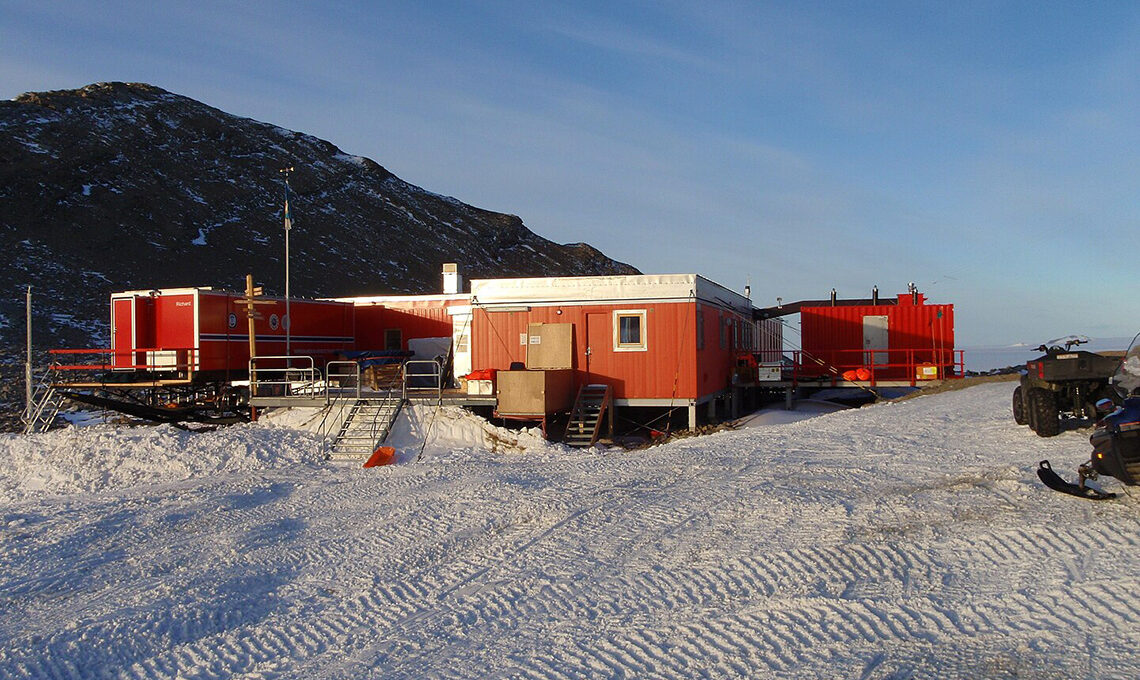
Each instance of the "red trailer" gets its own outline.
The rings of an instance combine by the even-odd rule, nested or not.
[[[128,291],[111,294],[111,341],[110,366],[114,372],[143,371],[219,375],[245,372],[248,368],[249,352],[248,323],[244,304],[238,302],[243,294],[206,288],[178,288],[146,291]],[[354,348],[353,306],[339,302],[293,299],[289,304],[292,321],[288,333],[289,354],[310,356],[318,366],[334,358],[336,353]],[[256,309],[261,318],[255,322],[255,339],[258,356],[286,355],[286,304],[283,298],[265,296]]]
[[[586,384],[605,383],[612,388],[615,405],[689,407],[690,422],[695,425],[696,407],[726,393],[730,388],[739,350],[755,350],[759,342],[752,319],[752,303],[745,297],[695,274],[472,280],[471,368],[505,370],[528,364],[528,355],[539,349],[535,323],[569,325],[567,367],[573,371],[575,390]]]
[[[954,309],[952,304],[926,304],[924,294],[914,292],[899,295],[896,304],[843,306],[805,306],[800,309],[802,347],[796,369],[797,379],[804,380],[814,377],[829,379],[854,372],[861,381],[879,382],[886,381],[911,383],[918,381],[951,377],[961,371],[954,345]]]

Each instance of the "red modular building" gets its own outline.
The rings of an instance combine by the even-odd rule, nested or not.
[[[955,374],[959,368],[954,345],[954,310],[952,304],[926,304],[924,295],[915,292],[899,295],[896,304],[803,307],[800,311],[802,351],[796,368],[797,377],[802,380],[814,377],[827,378],[862,369],[861,380],[884,381],[908,381],[946,378]]]
[[[752,321],[752,304],[747,298],[695,274],[657,275],[472,280],[471,309],[471,368],[507,370],[525,364],[535,338],[531,332],[532,324],[570,324],[569,368],[573,370],[575,389],[588,382],[610,384],[617,406],[689,406],[690,420],[695,424],[696,407],[729,391],[739,352],[781,346],[779,322],[764,322],[762,333]]]
[[[470,295],[458,293],[436,295],[396,296],[372,296],[339,298],[335,300],[353,305],[356,328],[356,349],[361,351],[384,350],[410,350],[409,341],[427,338],[452,338],[454,356],[453,365],[455,375],[465,375],[471,371],[469,350],[470,318]]]
[[[244,371],[248,368],[249,352],[248,322],[244,303],[237,302],[242,294],[205,288],[178,288],[158,290],[120,292],[111,294],[111,368],[122,371],[147,369],[161,371],[214,372]],[[312,356],[318,363],[333,359],[337,353],[354,348],[354,311],[352,305],[340,302],[292,299],[289,304],[292,320],[288,342],[292,354]],[[282,355],[286,354],[285,299],[265,296],[256,308],[261,318],[255,321],[255,338],[259,356]]]

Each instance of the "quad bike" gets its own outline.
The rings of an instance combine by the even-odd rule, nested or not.
[[[1115,478],[1128,487],[1140,484],[1140,346],[1137,342],[1138,334],[1111,379],[1111,384],[1118,396],[1118,401],[1105,398],[1097,402],[1096,407],[1103,415],[1096,424],[1090,439],[1093,449],[1089,461],[1078,467],[1079,483],[1073,484],[1065,481],[1053,471],[1047,460],[1039,463],[1038,476],[1045,485],[1055,490],[1094,500],[1112,499],[1117,495],[1088,486],[1086,482],[1103,475]]]
[[[1043,437],[1055,436],[1061,432],[1064,422],[1091,423],[1098,417],[1095,404],[1102,399],[1117,399],[1108,383],[1120,364],[1120,359],[1086,351],[1077,351],[1072,348],[1089,341],[1086,337],[1070,336],[1047,342],[1036,349],[1045,354],[1027,363],[1012,399],[1012,409],[1015,421],[1019,424],[1028,424],[1034,432]]]

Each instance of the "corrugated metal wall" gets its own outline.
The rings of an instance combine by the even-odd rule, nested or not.
[[[576,388],[588,382],[606,383],[614,388],[615,399],[693,399],[722,390],[729,386],[743,317],[737,313],[690,301],[665,303],[620,303],[601,305],[536,306],[508,311],[492,311],[476,306],[472,321],[472,369],[488,368],[508,369],[514,361],[525,364],[527,329],[529,323],[570,323],[574,326],[572,360]],[[646,350],[642,351],[614,351],[614,311],[635,312],[645,311]]]
[[[452,317],[448,314],[447,307],[443,302],[435,302],[431,304],[402,304],[397,306],[390,303],[381,305],[358,305],[355,309],[356,349],[364,351],[385,349],[385,332],[396,328],[401,331],[401,349],[407,350],[409,340],[423,338],[448,337],[452,336]]]
[[[954,312],[952,304],[926,305],[921,295],[916,306],[909,295],[899,295],[899,305],[806,307],[801,310],[801,341],[804,354],[798,372],[801,377],[806,377],[814,370],[823,376],[829,372],[812,359],[817,359],[841,372],[862,367],[874,367],[876,379],[910,379],[914,364],[931,364],[947,369],[953,365],[954,347]],[[887,326],[887,346],[883,347],[878,343],[867,344],[868,335],[873,336],[873,331],[865,331],[865,327],[878,322],[867,317],[885,317]]]

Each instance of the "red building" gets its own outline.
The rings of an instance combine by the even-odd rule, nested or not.
[[[589,383],[610,384],[618,406],[655,406],[688,407],[691,425],[696,423],[696,407],[729,392],[739,352],[756,350],[761,342],[752,319],[752,304],[747,298],[695,274],[658,275],[492,279],[471,281],[471,368],[506,370],[527,363],[528,350],[535,339],[530,330],[532,324],[566,324],[570,326],[569,368],[574,372],[574,389]],[[779,324],[765,325],[767,343],[778,347]]]
[[[206,288],[169,289],[119,292],[111,294],[111,367],[116,370],[143,370],[216,373],[247,370],[249,357],[249,331],[245,305],[237,301],[243,294]],[[312,356],[318,365],[354,347],[354,319],[352,305],[336,302],[294,299],[289,302],[293,321],[287,337],[284,299],[266,296],[256,309],[261,318],[255,321],[255,338],[259,356],[285,355],[287,343],[291,354]]]
[[[796,369],[797,379],[828,378],[863,369],[859,379],[873,382],[939,379],[954,375],[958,370],[954,341],[954,309],[952,304],[926,304],[924,294],[914,292],[900,295],[892,304],[846,306],[805,306],[800,309],[802,350]]]

